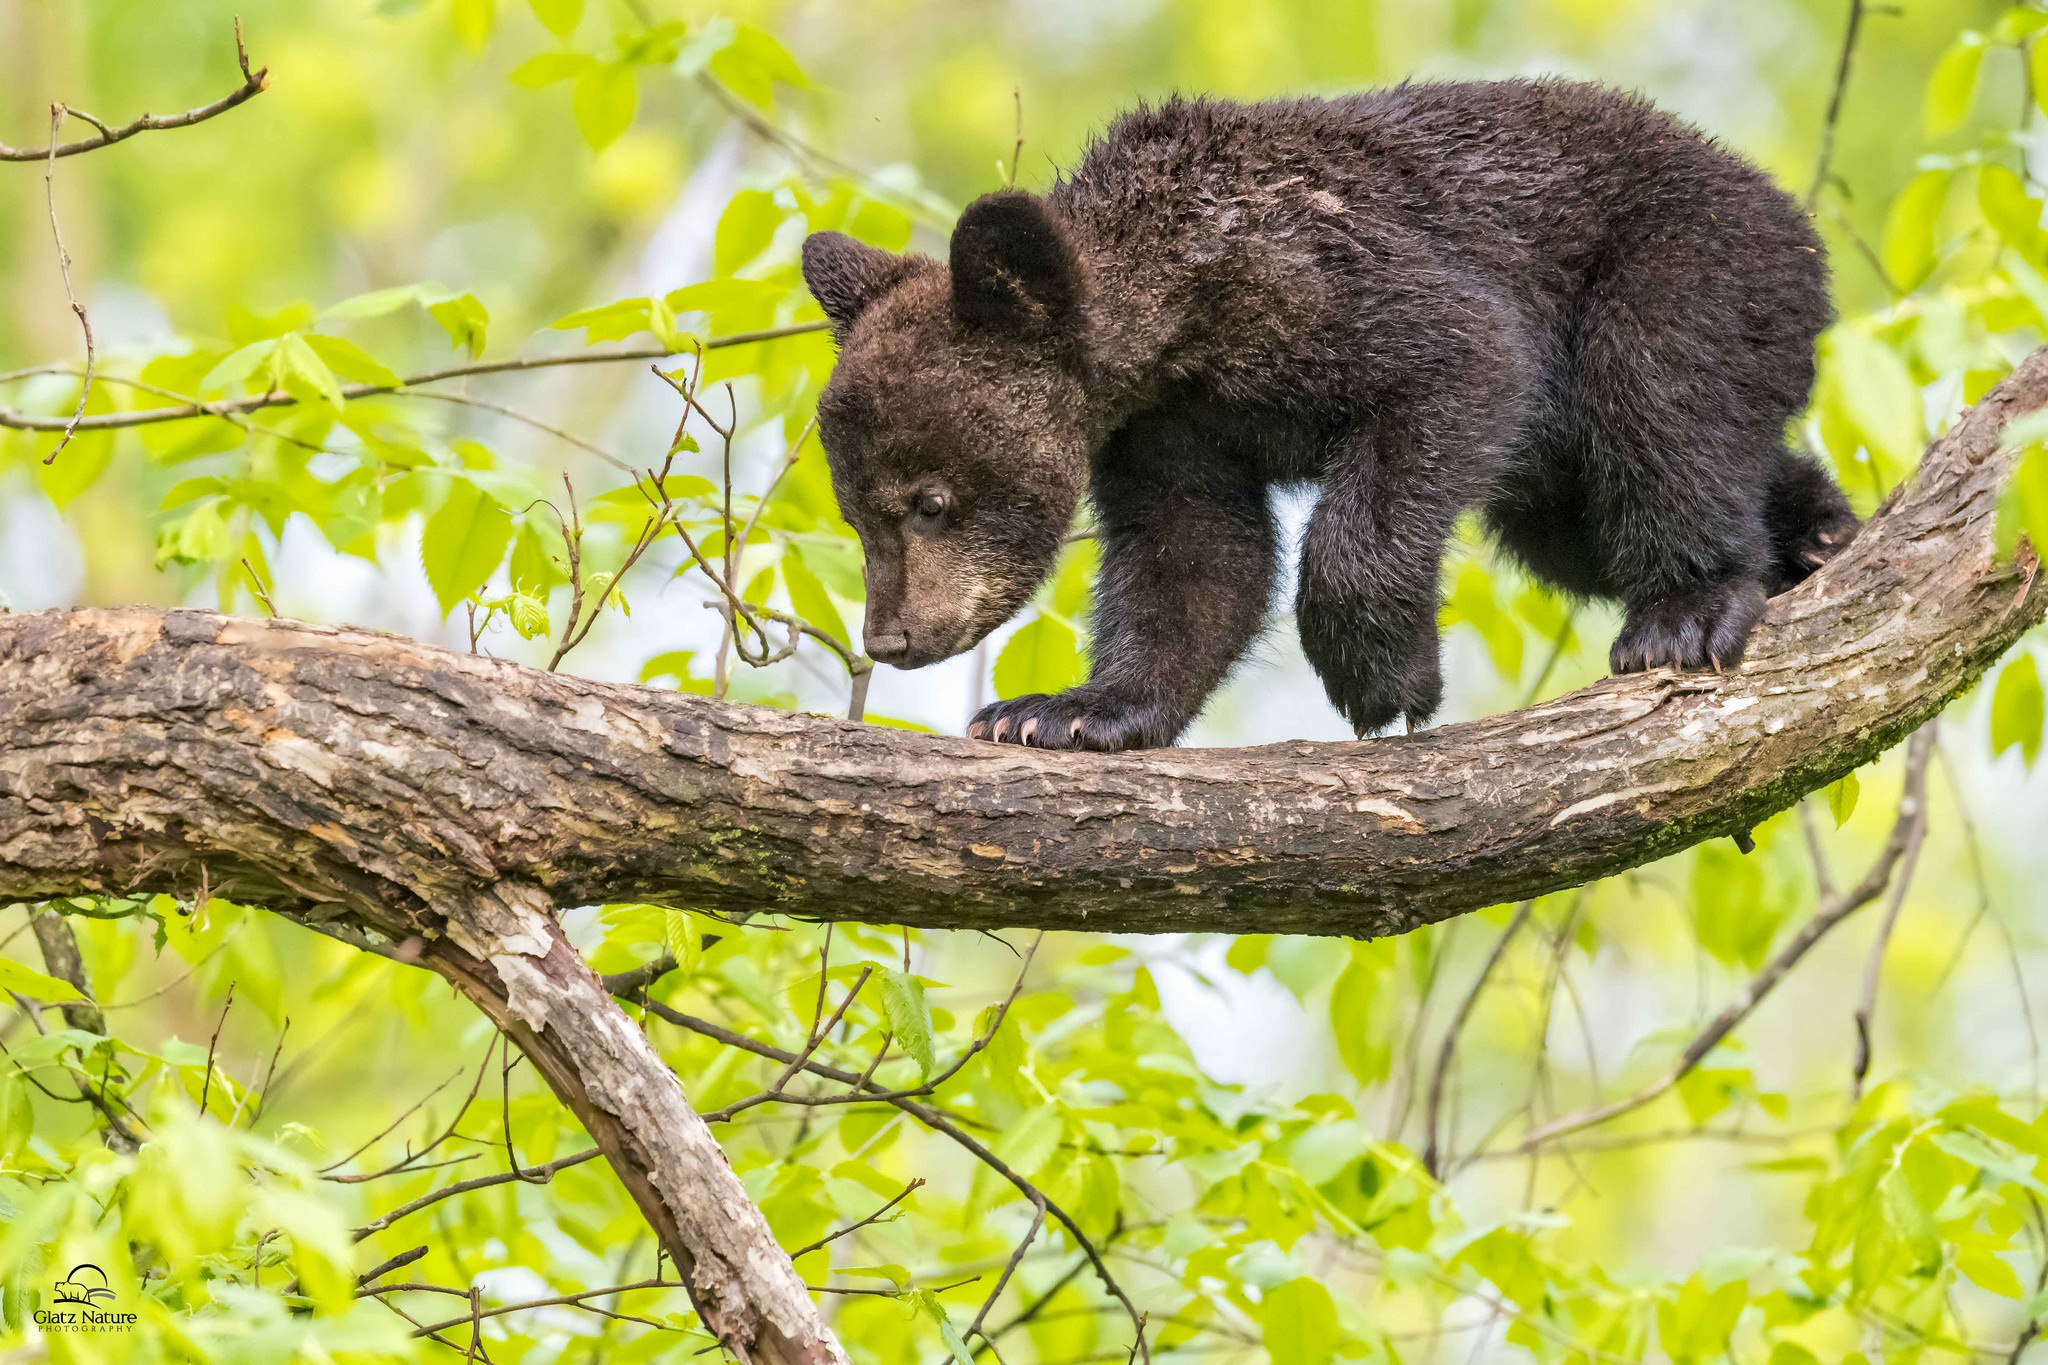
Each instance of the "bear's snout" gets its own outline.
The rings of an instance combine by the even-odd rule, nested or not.
[[[864,645],[868,655],[879,662],[896,663],[905,659],[910,653],[910,640],[907,632],[897,627],[882,628],[871,626],[864,632]]]

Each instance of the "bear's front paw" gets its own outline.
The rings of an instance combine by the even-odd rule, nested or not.
[[[1732,668],[1741,661],[1750,632],[1767,606],[1763,585],[1750,580],[1712,584],[1631,608],[1610,652],[1610,664],[1616,674],[1662,667],[1695,670]]]
[[[968,737],[1049,749],[1082,749],[1106,752],[1171,745],[1175,735],[1162,706],[1091,691],[1084,687],[1054,695],[1032,694],[994,703],[979,711],[968,726]]]

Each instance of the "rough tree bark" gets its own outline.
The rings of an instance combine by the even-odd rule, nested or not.
[[[1970,686],[2048,606],[2031,549],[2001,564],[1993,546],[1998,495],[2015,457],[1999,440],[2009,420],[2048,405],[2048,351],[2034,355],[1931,449],[1911,487],[1893,498],[1846,553],[1772,606],[1741,668],[1714,676],[1661,672],[1618,679],[1509,715],[1373,742],[1108,755],[1051,753],[939,738],[570,678],[357,629],[151,610],[49,612],[0,618],[0,899],[211,889],[366,942],[422,941],[421,957],[505,1025],[599,1142],[689,1276],[708,1324],[756,1360],[840,1359],[783,1256],[670,1075],[559,934],[553,907],[618,900],[946,927],[1383,934],[1618,872],[1712,837],[1737,834],[1878,755]]]

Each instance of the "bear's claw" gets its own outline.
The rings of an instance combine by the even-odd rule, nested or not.
[[[1033,694],[993,703],[977,713],[966,730],[969,738],[1048,749],[1080,749],[1107,752],[1168,745],[1174,737],[1162,706],[1094,692],[1084,687],[1053,695]]]

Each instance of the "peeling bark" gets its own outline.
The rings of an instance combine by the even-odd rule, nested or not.
[[[724,1153],[642,1031],[627,1017],[563,935],[545,905],[515,885],[447,920],[447,934],[427,945],[421,960],[452,983],[505,1030],[590,1133],[670,1253],[706,1327],[741,1358],[765,1365],[844,1365],[845,1357],[818,1317],[816,1305],[732,1170]]]
[[[2048,350],[2032,357],[1930,449],[1912,486],[1893,498],[1844,554],[1773,604],[1740,669],[1715,675],[1660,672],[1615,679],[1513,714],[1372,742],[1098,755],[999,747],[580,680],[357,629],[151,610],[57,611],[0,618],[0,898],[211,890],[347,933],[425,940],[424,959],[505,1024],[598,1140],[690,1277],[708,1321],[764,1361],[842,1358],[679,1087],[561,938],[551,907],[620,900],[941,927],[1384,934],[1617,873],[1709,838],[1740,833],[1884,751],[1965,690],[2048,608],[2032,551],[2001,564],[1993,549],[1998,494],[2014,460],[1998,439],[2010,419],[2048,405]]]
[[[0,896],[35,898],[90,891],[192,891],[204,870],[216,892],[316,921],[342,918],[391,936],[439,938],[444,907],[517,881],[556,906],[622,900],[943,927],[1382,934],[1608,875],[1754,824],[1880,753],[1969,687],[2044,610],[2032,552],[2001,565],[1993,549],[1997,494],[2014,458],[1997,441],[2007,420],[2048,404],[2048,351],[2033,357],[1929,451],[1919,474],[1823,572],[1774,601],[1743,666],[1726,674],[1633,674],[1512,714],[1377,741],[1103,755],[1041,752],[797,715],[557,675],[357,629],[154,610],[48,612],[0,618]]]

